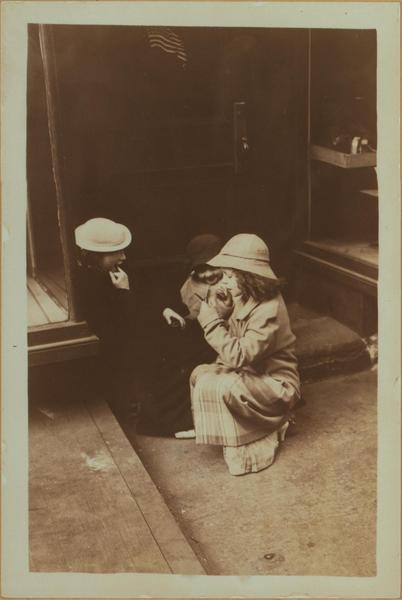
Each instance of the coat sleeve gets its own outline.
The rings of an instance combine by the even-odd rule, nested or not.
[[[200,309],[202,299],[206,297],[208,290],[208,285],[194,281],[190,275],[181,288],[180,293],[182,303],[185,308],[185,318],[188,320],[196,320],[198,316]]]
[[[86,319],[89,325],[99,338],[105,341],[120,341],[124,338],[129,335],[131,322],[134,314],[134,295],[130,292],[126,290],[115,290],[113,295],[114,299],[113,304],[99,300],[87,309]]]
[[[252,311],[248,319],[244,334],[242,337],[233,336],[227,326],[224,320],[220,318],[214,309],[204,310],[200,320],[200,323],[204,330],[205,339],[213,349],[217,352],[220,359],[224,365],[233,368],[240,368],[251,364],[258,361],[259,357],[266,353],[269,348],[272,344],[279,326],[276,312],[271,310],[266,310],[266,305],[261,304]]]
[[[85,272],[81,274],[80,289],[81,299],[84,316],[91,330],[103,341],[107,343],[117,343],[130,335],[131,324],[135,315],[135,298],[132,291],[114,288],[107,278],[97,273]]]

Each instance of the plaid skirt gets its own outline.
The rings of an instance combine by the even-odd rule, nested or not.
[[[197,443],[230,446],[240,446],[262,438],[268,434],[279,429],[289,418],[293,406],[297,398],[297,392],[291,384],[264,374],[260,375],[245,370],[235,371],[216,363],[208,365],[201,365],[194,370],[190,378],[192,411]]]

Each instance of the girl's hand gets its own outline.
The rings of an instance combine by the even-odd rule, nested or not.
[[[117,289],[130,290],[129,279],[127,274],[119,267],[116,268],[118,269],[116,272],[110,271],[109,272],[111,279],[113,284]]]
[[[184,329],[186,325],[186,321],[183,317],[173,310],[169,308],[165,308],[162,313],[164,318],[169,326],[174,327],[178,327],[178,326],[182,329]]]
[[[206,300],[209,306],[213,307],[221,318],[227,319],[231,313],[233,309],[233,300],[232,296],[228,290],[221,286],[209,286],[208,292]]]

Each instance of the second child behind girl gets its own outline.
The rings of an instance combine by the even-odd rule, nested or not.
[[[180,290],[180,299],[177,291],[169,301],[169,306],[161,310],[164,320],[154,333],[158,340],[158,356],[152,393],[142,405],[137,425],[137,432],[144,435],[175,436],[179,438],[194,437],[193,423],[189,387],[189,377],[195,366],[201,362],[214,360],[216,353],[205,341],[197,319],[202,299],[206,297],[210,285],[215,284],[223,273],[205,264],[219,251],[222,245],[220,238],[212,234],[202,234],[195,237],[188,243],[185,253],[191,270]]]

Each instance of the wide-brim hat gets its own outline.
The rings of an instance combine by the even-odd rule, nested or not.
[[[276,280],[278,279],[270,265],[270,256],[268,247],[263,240],[254,234],[237,234],[228,241],[217,255],[207,262],[209,265],[214,267],[236,269],[252,273],[268,279]]]
[[[130,230],[124,225],[105,218],[94,218],[89,220],[75,229],[75,240],[77,245],[82,249],[95,252],[113,252],[125,249],[132,242],[132,236]]]

